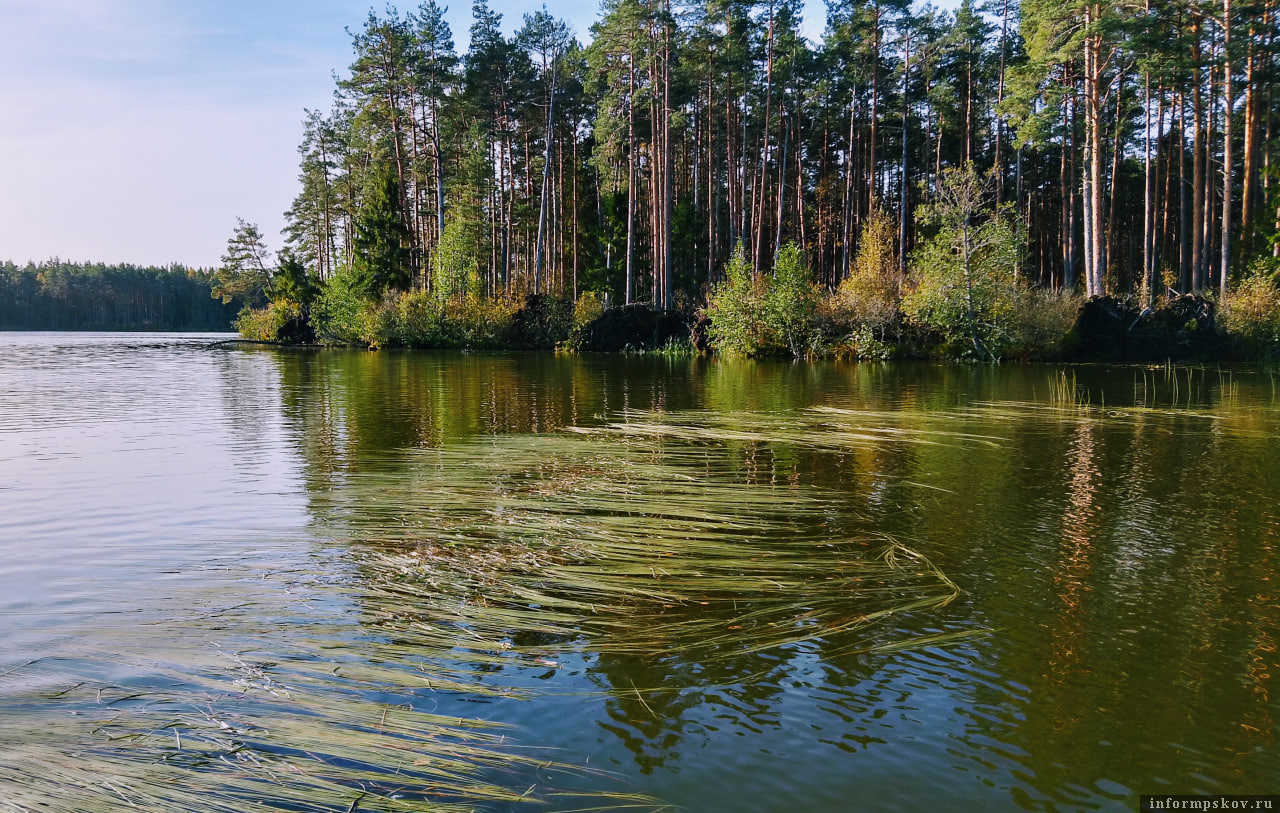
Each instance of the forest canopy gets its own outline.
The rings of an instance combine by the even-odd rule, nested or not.
[[[353,59],[328,111],[307,111],[301,150],[300,191],[288,213],[287,248],[321,281],[347,274],[347,287],[375,298],[391,290],[469,289],[488,299],[538,292],[569,297],[594,290],[614,304],[646,302],[660,309],[701,302],[739,245],[752,268],[769,269],[785,246],[795,244],[816,282],[832,290],[849,277],[865,225],[880,212],[894,225],[893,250],[904,274],[910,252],[932,239],[930,221],[916,213],[935,204],[946,172],[967,167],[991,179],[990,212],[1009,210],[1023,244],[1018,274],[1027,286],[1155,297],[1171,292],[1225,290],[1252,270],[1275,270],[1278,178],[1274,167],[1278,0],[1145,0],[1141,2],[1062,0],[966,0],[953,12],[897,0],[831,0],[820,42],[801,36],[798,0],[604,0],[586,45],[546,10],[527,15],[511,37],[486,0],[473,4],[469,50],[459,54],[440,5],[429,0],[408,13],[372,11],[352,33]]]

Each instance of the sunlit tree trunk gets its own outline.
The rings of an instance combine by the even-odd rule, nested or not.
[[[1193,285],[1194,241],[1192,234],[1192,226],[1194,207],[1191,199],[1194,191],[1194,182],[1188,174],[1188,162],[1186,133],[1187,119],[1187,101],[1185,92],[1178,92],[1178,101],[1179,197],[1179,290],[1184,293],[1190,291]]]
[[[1004,101],[1006,72],[1007,44],[1010,15],[1009,0],[1003,0],[1002,6],[1000,42],[999,69],[997,84],[996,125],[996,137],[994,151],[994,164],[996,176],[996,203],[998,208],[1003,202],[1004,182],[1004,167],[1002,161],[1002,149],[1004,138],[1004,117],[1001,109]],[[904,134],[906,125],[904,119]]]
[[[1223,88],[1224,102],[1223,125],[1224,150],[1223,165],[1223,201],[1221,223],[1221,246],[1220,293],[1225,296],[1229,285],[1231,262],[1231,235],[1233,192],[1233,123],[1234,99],[1232,75],[1231,40],[1232,27],[1231,14],[1231,0],[1223,0],[1223,14],[1222,18],[1224,62],[1223,67]]]
[[[1151,144],[1151,72],[1147,72],[1143,79],[1143,103],[1144,119],[1142,131],[1143,206],[1142,217],[1142,274],[1144,297],[1148,308],[1156,304],[1156,178],[1152,167]],[[1147,3],[1147,9],[1151,8],[1151,4]]]
[[[1200,24],[1193,24],[1192,53],[1193,64],[1191,89],[1193,129],[1192,208],[1191,222],[1192,230],[1191,261],[1192,268],[1191,289],[1198,291],[1205,288],[1206,232],[1204,227],[1206,211],[1206,169],[1207,135],[1205,129],[1204,105],[1201,76]]]
[[[1103,124],[1103,74],[1101,33],[1091,32],[1086,37],[1084,47],[1084,92],[1086,127],[1086,189],[1087,201],[1085,218],[1086,232],[1086,258],[1087,292],[1091,296],[1104,294],[1103,276],[1105,272],[1103,240]],[[1086,8],[1085,21],[1086,30],[1098,22],[1099,6],[1089,4]]]
[[[627,215],[624,304],[632,304],[635,300],[635,234],[636,204],[638,175],[637,168],[637,144],[635,122],[636,74],[633,51],[628,60],[628,160]]]
[[[1061,231],[1063,274],[1063,287],[1068,290],[1073,290],[1076,286],[1076,269],[1077,261],[1075,235],[1076,228],[1075,219],[1076,204],[1075,197],[1074,157],[1075,151],[1074,139],[1075,119],[1071,95],[1067,94],[1062,100],[1062,139],[1060,176],[1061,198]]]
[[[1257,159],[1259,128],[1257,107],[1260,95],[1256,86],[1258,61],[1257,37],[1259,32],[1255,24],[1251,23],[1248,38],[1248,52],[1245,64],[1244,137],[1241,207],[1240,242],[1245,249],[1252,243],[1253,213],[1257,191],[1255,175],[1258,171]]]

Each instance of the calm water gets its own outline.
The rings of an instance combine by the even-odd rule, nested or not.
[[[201,336],[0,333],[0,808],[57,810],[180,809],[182,791],[216,809],[426,810],[447,802],[487,810],[525,809],[501,788],[559,810],[631,804],[602,794],[632,794],[688,811],[1136,810],[1138,794],[1280,792],[1280,653],[1280,382],[1267,371],[1080,367],[1066,375],[1049,367],[737,363],[622,358],[244,349]],[[441,776],[467,772],[483,790],[454,791]]]

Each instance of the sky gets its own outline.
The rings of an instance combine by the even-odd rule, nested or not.
[[[272,250],[281,248],[284,216],[298,190],[298,154],[305,109],[330,109],[336,72],[344,76],[353,56],[347,27],[358,31],[372,6],[364,0],[0,0],[0,29],[6,33],[0,57],[0,261],[37,262],[57,258],[68,261],[216,267],[239,217],[260,226]],[[546,0],[549,12],[566,20],[580,40],[586,41],[599,6],[594,0]],[[510,34],[543,0],[489,0]],[[470,0],[450,0],[447,15],[459,53],[464,53],[471,20]],[[816,37],[822,27],[822,0],[807,0],[805,32]],[[400,3],[402,13],[416,8],[417,0]]]

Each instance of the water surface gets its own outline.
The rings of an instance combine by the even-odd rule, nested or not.
[[[1258,370],[941,365],[739,363],[631,358],[246,349],[206,336],[0,333],[0,790],[18,809],[111,810],[126,802],[143,809],[349,809],[525,809],[521,796],[557,810],[640,804],[694,810],[1134,810],[1140,793],[1271,793],[1280,786],[1275,689],[1280,612],[1277,554],[1280,416],[1274,375]]]

